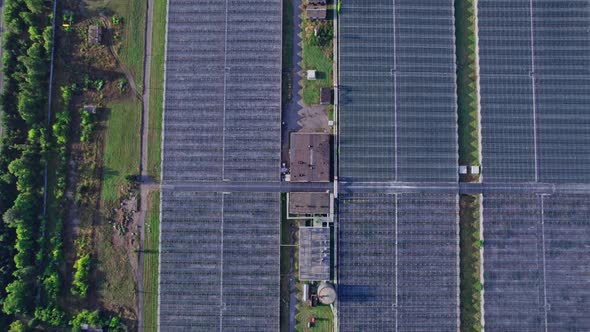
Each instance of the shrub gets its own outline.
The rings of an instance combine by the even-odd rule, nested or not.
[[[72,328],[72,332],[78,332],[82,331],[80,325],[87,324],[91,327],[97,328],[103,326],[104,322],[101,318],[98,310],[91,312],[87,310],[83,310],[75,316],[69,323]]]
[[[71,290],[72,294],[76,295],[84,299],[87,295],[89,287],[90,263],[91,263],[89,254],[84,254],[75,262],[74,267],[76,270],[74,277],[72,288]]]

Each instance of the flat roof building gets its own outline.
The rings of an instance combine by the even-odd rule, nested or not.
[[[325,5],[321,6],[308,6],[306,10],[306,14],[308,19],[312,19],[325,20],[327,17],[327,9]]]
[[[331,104],[332,102],[332,89],[328,87],[322,87],[320,90],[320,104],[324,105],[327,104]]]
[[[291,182],[330,182],[330,135],[325,133],[292,133],[290,141],[291,146],[290,153]]]
[[[330,266],[331,262],[330,251],[330,227],[300,227],[299,232],[299,248],[300,252],[299,259],[299,279],[303,281],[318,281],[330,279]]]
[[[330,212],[330,194],[323,192],[302,192],[298,193],[294,192],[289,194],[289,214],[302,215],[328,215]]]

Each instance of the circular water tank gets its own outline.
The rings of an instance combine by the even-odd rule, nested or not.
[[[334,288],[331,284],[324,282],[323,282],[318,286],[317,293],[319,299],[322,304],[329,305],[334,303],[336,299],[336,292]]]

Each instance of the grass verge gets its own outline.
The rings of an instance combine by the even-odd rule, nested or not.
[[[115,238],[115,231],[111,225],[104,224],[97,227],[98,265],[98,276],[97,276],[100,294],[102,295],[101,300],[108,310],[118,310],[123,307],[127,310],[137,307],[136,290],[136,280],[131,267],[131,259],[127,248],[112,243]],[[135,317],[135,314],[131,312],[126,312],[122,315],[126,317]]]
[[[332,21],[328,20],[324,21],[313,21],[305,18],[302,24],[302,69],[305,74],[309,70],[317,70],[317,80],[308,80],[304,77],[302,83],[303,92],[302,93],[303,101],[306,105],[319,104],[320,100],[320,87],[331,87],[333,84],[333,28]],[[316,31],[318,31],[318,35],[316,37]]]
[[[296,332],[333,332],[333,313],[330,306],[323,305],[319,305],[315,307],[300,304],[298,307],[298,311],[296,316],[297,324],[295,328]],[[311,321],[312,317],[316,317],[316,322],[314,327],[308,328],[307,324]]]
[[[148,197],[148,212],[146,216],[145,227],[144,258],[144,276],[143,281],[144,293],[143,302],[144,332],[157,332],[158,287],[159,243],[159,208],[160,192],[151,192]]]
[[[152,32],[152,41],[150,79],[148,133],[148,141],[147,174],[155,180],[159,182],[161,169],[161,145],[163,105],[164,71],[165,49],[167,0],[154,0]]]
[[[137,101],[133,99],[129,99],[111,103],[109,106],[110,113],[107,121],[105,143],[103,176],[102,193],[102,201],[109,203],[117,201],[123,193],[123,189],[126,188],[128,176],[135,176],[139,174],[140,152],[140,141],[141,107]]]
[[[458,117],[459,155],[459,162],[463,165],[480,165],[479,154],[479,121],[477,83],[477,60],[476,55],[477,47],[475,19],[475,8],[473,0],[455,0],[455,7],[456,42],[457,70]]]
[[[145,35],[146,14],[147,8],[147,1],[143,0],[85,0],[89,10],[96,12],[114,12],[117,16],[121,17],[125,28],[121,37],[121,45],[118,51],[122,61],[133,75],[139,91],[142,91],[143,82]]]
[[[460,200],[460,307],[461,331],[467,332],[482,331],[481,321],[482,309],[481,299],[482,295],[482,285],[480,277],[481,269],[481,258],[480,253],[484,242],[480,239],[480,195],[461,195]]]
[[[281,193],[281,232],[280,265],[280,331],[289,331],[290,327],[290,288],[289,281],[291,277],[290,270],[290,263],[294,256],[295,247],[281,245],[290,245],[294,244],[291,235],[291,223],[287,219],[286,212],[287,214],[286,205],[286,193]]]

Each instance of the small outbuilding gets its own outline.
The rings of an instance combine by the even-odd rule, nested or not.
[[[328,87],[322,87],[320,90],[320,104],[324,105],[331,104],[332,102],[332,89]]]
[[[476,175],[480,174],[480,167],[478,166],[470,166],[470,174]]]
[[[317,78],[317,71],[315,70],[307,70],[307,80],[316,80]]]
[[[99,26],[95,25],[91,25],[88,29],[88,43],[92,45],[97,45],[102,43],[103,32],[103,28]]]
[[[335,288],[330,284],[326,282],[322,282],[318,287],[317,291],[317,295],[321,303],[327,305],[333,304],[335,302],[337,294]]]
[[[468,172],[468,166],[464,165],[460,165],[462,166],[459,166],[459,174],[464,175],[466,175]]]
[[[327,17],[327,8],[325,5],[315,6],[308,5],[308,6],[306,10],[306,15],[308,19],[317,20],[325,20]]]

